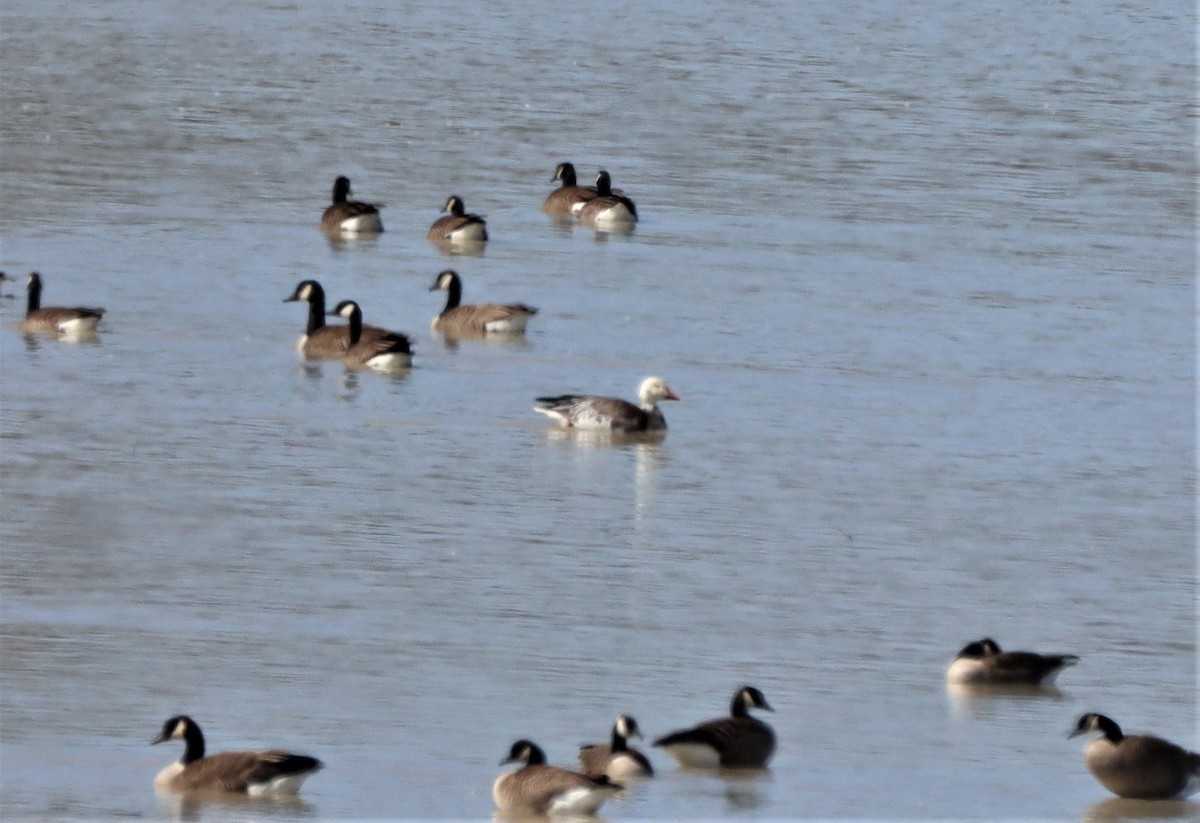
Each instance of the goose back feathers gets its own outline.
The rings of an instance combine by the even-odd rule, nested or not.
[[[728,767],[765,767],[775,751],[775,735],[770,726],[749,714],[750,708],[773,711],[759,690],[746,685],[733,696],[729,716],[708,721],[692,728],[678,731],[656,740],[652,745],[663,748],[683,766],[705,768]]]
[[[536,398],[539,405],[533,409],[554,419],[564,426],[583,429],[619,432],[639,432],[665,430],[667,426],[665,419],[657,404],[664,400],[679,400],[678,395],[666,385],[662,378],[648,377],[640,383],[638,404],[634,404],[618,398],[589,395],[566,395]]]
[[[27,308],[25,317],[17,326],[18,330],[28,333],[47,333],[69,335],[89,335],[94,333],[97,325],[105,313],[104,308],[78,307],[41,307],[42,280],[38,272],[29,274],[27,282]]]
[[[321,221],[321,227],[325,232],[350,234],[377,233],[384,231],[378,208],[370,203],[347,200],[350,193],[350,180],[344,176],[339,176],[334,183],[331,204],[324,210]]]
[[[602,776],[597,778],[546,764],[544,754],[537,745],[528,740],[518,740],[511,748],[509,754],[501,763],[522,762],[521,768],[500,775],[493,784],[493,796],[496,806],[504,812],[539,815],[592,815],[613,795],[624,787]]]
[[[1084,750],[1085,762],[1090,772],[1106,789],[1123,798],[1157,799],[1184,798],[1200,790],[1200,756],[1164,739],[1148,735],[1125,736],[1117,723],[1103,715],[1092,713],[1081,716],[1069,737],[1098,731],[1102,735],[1089,743]]]

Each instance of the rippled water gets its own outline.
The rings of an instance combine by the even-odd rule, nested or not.
[[[0,786],[5,817],[248,816],[245,805],[177,806],[152,794],[152,776],[180,752],[146,745],[168,715],[188,711],[205,727],[212,750],[282,745],[327,761],[296,804],[251,806],[254,817],[488,818],[497,763],[517,737],[533,737],[561,764],[628,711],[651,738],[723,712],[742,682],[764,690],[781,743],[770,773],[746,779],[682,772],[651,751],[661,776],[605,807],[606,818],[1189,816],[1197,807],[1110,802],[1065,734],[1086,709],[1196,748],[1193,24],[1182,4],[1022,4],[996,11],[958,2],[832,6],[614,3],[599,8],[295,2],[191,6],[8,1],[0,11],[1,264],[10,274],[43,273],[46,304],[103,304],[109,311],[92,345],[1,335],[3,483]],[[418,337],[415,368],[395,378],[296,360],[304,308],[280,302],[305,277],[362,303],[368,320]],[[665,408],[672,430],[659,442],[564,436],[530,410],[534,396],[584,390],[630,397],[644,374],[661,374],[684,399]],[[1057,695],[954,698],[942,674],[957,648],[987,634],[1010,646],[1080,654]],[[541,307],[524,342],[446,344],[427,329],[443,298],[426,290],[444,267],[462,272],[467,300],[521,300]],[[554,224],[537,210],[562,159],[588,177],[602,166],[638,204],[643,222],[627,237]],[[379,238],[332,246],[315,227],[335,174],[349,174],[359,197],[386,204]],[[424,234],[451,192],[488,218],[492,239],[482,254],[447,257]],[[21,317],[20,284],[0,306],[4,326]]]

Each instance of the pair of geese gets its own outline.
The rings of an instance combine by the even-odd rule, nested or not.
[[[550,193],[543,203],[542,210],[553,217],[576,217],[584,224],[599,228],[632,227],[637,221],[636,207],[631,199],[611,187],[611,175],[605,169],[598,172],[593,186],[579,186],[573,164],[565,162],[558,164],[553,179],[561,182],[561,186]],[[378,207],[371,203],[350,200],[351,182],[346,176],[339,176],[334,183],[331,203],[322,214],[321,228],[331,234],[372,234],[383,232],[383,226]],[[433,222],[427,233],[427,239],[440,243],[465,244],[482,243],[488,240],[486,220],[478,214],[468,213],[461,197],[451,194],[442,210],[446,214]]]
[[[1162,799],[1186,797],[1200,790],[1200,756],[1161,738],[1147,735],[1126,736],[1115,721],[1102,714],[1088,713],[1079,718],[1068,738],[1099,731],[1100,736],[1088,744],[1084,749],[1085,764],[1094,777],[1108,790],[1123,798],[1146,799]],[[1039,687],[1052,685],[1062,670],[1079,662],[1078,656],[1069,654],[1042,654],[1026,651],[1003,651],[993,638],[986,638],[966,645],[955,657],[945,675],[951,685],[993,687]]]

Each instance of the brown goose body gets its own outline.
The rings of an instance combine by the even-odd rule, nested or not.
[[[370,368],[382,371],[392,371],[410,367],[412,362],[411,342],[407,336],[398,332],[386,331],[381,335],[373,337],[362,336],[363,325],[361,308],[354,300],[341,301],[331,314],[340,316],[348,321],[349,333],[349,346],[342,359],[345,364],[352,368]]]
[[[556,217],[572,217],[577,213],[584,203],[598,196],[599,193],[595,186],[578,186],[574,165],[566,161],[558,165],[553,179],[561,182],[561,186],[551,191],[543,203],[542,210],[549,215]]]
[[[204,737],[198,725],[188,716],[177,716],[166,720],[160,734],[151,743],[155,744],[170,740],[185,740],[185,749],[182,759],[163,769],[155,778],[155,788],[160,791],[180,793],[201,792],[224,792],[259,796],[296,794],[305,780],[323,766],[316,758],[278,750],[229,752],[206,756]]]
[[[284,302],[305,301],[309,306],[308,319],[305,334],[298,339],[297,349],[305,358],[313,360],[328,359],[343,359],[350,348],[350,325],[327,325],[325,321],[326,315],[326,297],[322,286],[315,280],[300,281],[290,298],[285,298]],[[363,323],[360,334],[363,339],[385,338],[394,333]]]
[[[457,195],[451,195],[442,210],[449,213],[433,222],[426,237],[431,240],[452,243],[463,242],[485,242],[488,238],[485,219],[479,215],[466,213],[463,201]]]
[[[772,710],[759,690],[746,685],[734,695],[729,716],[708,721],[692,728],[678,731],[656,740],[652,745],[663,748],[685,767],[708,768],[764,768],[774,753],[776,743],[774,733],[769,725],[749,715],[749,708]]]
[[[593,815],[612,796],[624,787],[603,777],[593,778],[580,773],[546,764],[543,751],[530,740],[518,740],[512,747],[508,757],[501,763],[524,762],[521,768],[500,775],[493,784],[493,798],[497,807],[503,812],[531,815]]]
[[[431,326],[433,330],[451,336],[480,336],[490,334],[523,334],[530,318],[537,314],[538,309],[522,304],[461,304],[462,290],[461,277],[451,269],[439,274],[430,290],[445,290],[448,294],[445,308],[433,319]]]
[[[1090,772],[1106,789],[1123,798],[1150,799],[1186,798],[1200,790],[1200,756],[1164,739],[1148,735],[1126,736],[1115,722],[1106,716],[1093,713],[1082,715],[1070,737],[1098,730],[1103,735],[1085,746],[1085,762]]]
[[[533,409],[554,419],[564,426],[583,429],[626,433],[637,432],[662,431],[668,428],[665,419],[657,404],[664,400],[679,400],[678,396],[659,377],[648,377],[640,384],[638,405],[619,398],[590,395],[566,395],[536,398],[539,405]]]
[[[42,283],[39,273],[35,272],[30,274],[27,283],[27,309],[25,317],[17,326],[18,330],[28,333],[44,333],[70,335],[92,335],[105,312],[104,308],[78,307],[40,307]]]
[[[1076,664],[1080,658],[1069,654],[1056,654],[1046,655],[1024,651],[1003,652],[996,642],[989,637],[979,641],[970,643],[959,652],[947,671],[948,683],[963,685],[1024,686],[1050,685],[1064,668]]]
[[[364,233],[379,233],[383,231],[379,210],[374,204],[347,200],[350,190],[350,180],[343,175],[335,179],[331,204],[324,210],[321,221],[321,229],[329,233],[359,234]]]
[[[590,777],[606,776],[613,780],[621,780],[653,776],[653,768],[644,754],[628,745],[628,737],[641,737],[640,731],[634,718],[627,715],[620,715],[614,725],[611,734],[610,743],[585,745],[580,748],[579,759],[581,772]]]
[[[607,171],[601,170],[596,179],[597,195],[587,201],[578,209],[577,214],[581,222],[594,227],[627,227],[636,223],[638,219],[636,207],[631,199],[615,192],[611,188],[611,177]]]

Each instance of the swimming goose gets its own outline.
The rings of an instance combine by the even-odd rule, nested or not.
[[[381,330],[382,334],[371,337],[363,336],[362,310],[355,301],[347,300],[339,303],[330,314],[340,316],[348,321],[349,333],[348,349],[341,358],[347,366],[358,368],[364,367],[385,371],[410,367],[412,362],[411,340],[403,333]]]
[[[559,217],[569,217],[575,215],[585,202],[599,196],[596,186],[578,186],[575,168],[569,161],[558,164],[553,180],[561,181],[561,186],[551,191],[543,203],[542,210],[549,215]]]
[[[586,202],[576,212],[583,223],[596,227],[617,226],[627,226],[637,222],[636,208],[632,200],[611,190],[611,177],[607,171],[602,170],[597,174],[596,181],[597,195]]]
[[[27,309],[25,318],[16,326],[18,330],[29,333],[55,333],[67,335],[84,335],[94,333],[97,325],[105,312],[104,308],[74,307],[40,307],[42,283],[39,273],[35,272],[29,275],[27,282]]]
[[[155,788],[162,791],[181,792],[215,791],[247,794],[252,796],[295,795],[305,780],[324,765],[316,758],[277,750],[234,752],[227,752],[206,756],[204,737],[198,725],[190,717],[181,715],[167,720],[152,744],[181,739],[185,741],[185,750],[181,759],[161,770],[155,779]]]
[[[451,194],[442,210],[449,213],[436,220],[431,226],[427,235],[428,239],[443,242],[482,242],[487,240],[486,221],[479,215],[465,213],[465,206],[460,197]]]
[[[617,780],[632,778],[653,776],[653,768],[643,753],[628,746],[627,739],[631,737],[642,737],[635,719],[628,715],[620,715],[613,726],[610,744],[594,744],[581,746],[579,757],[582,772],[591,777],[605,776]]]
[[[429,291],[443,290],[448,292],[446,307],[432,320],[432,330],[450,335],[516,334],[524,333],[528,320],[537,313],[538,309],[522,304],[473,304],[461,305],[462,288],[461,279],[454,270],[445,270],[438,275]]]
[[[542,815],[593,815],[608,798],[624,787],[603,777],[594,778],[562,768],[546,765],[543,751],[531,741],[522,739],[513,744],[507,757],[500,763],[523,762],[522,768],[499,775],[493,786],[493,799],[500,810],[511,813]]]
[[[775,735],[770,726],[748,714],[751,708],[773,711],[759,690],[746,685],[733,696],[729,717],[714,719],[690,729],[678,731],[656,740],[653,745],[667,750],[682,766],[705,768],[728,767],[764,767],[773,755],[775,747]]]
[[[298,339],[297,350],[306,357],[312,359],[342,359],[350,347],[350,327],[346,325],[326,326],[325,291],[316,280],[304,280],[299,283],[291,296],[282,302],[306,301],[309,305],[308,321],[305,334]],[[373,338],[387,335],[392,333],[378,327],[362,324],[361,333],[362,338]]]
[[[350,190],[350,180],[344,176],[339,176],[335,181],[332,194],[332,203],[325,210],[322,216],[321,227],[324,231],[335,233],[340,232],[350,234],[383,232],[383,228],[378,208],[370,203],[347,200]]]
[[[646,377],[639,386],[637,405],[618,398],[587,395],[567,395],[537,398],[538,405],[534,410],[558,420],[563,426],[584,429],[620,432],[638,432],[664,430],[668,427],[657,403],[664,400],[679,400],[678,395],[668,387],[660,377]]]
[[[1082,716],[1069,737],[1099,731],[1103,735],[1087,744],[1084,751],[1086,765],[1095,778],[1108,790],[1123,798],[1158,799],[1185,798],[1200,790],[1200,755],[1186,750],[1159,737],[1145,735],[1125,736],[1115,722],[1104,715],[1090,713]]]
[[[1065,667],[1076,664],[1079,659],[1076,655],[1064,654],[1045,655],[1023,651],[1003,652],[995,641],[989,638],[970,643],[961,650],[948,668],[946,677],[949,683],[964,685],[1050,685]]]

